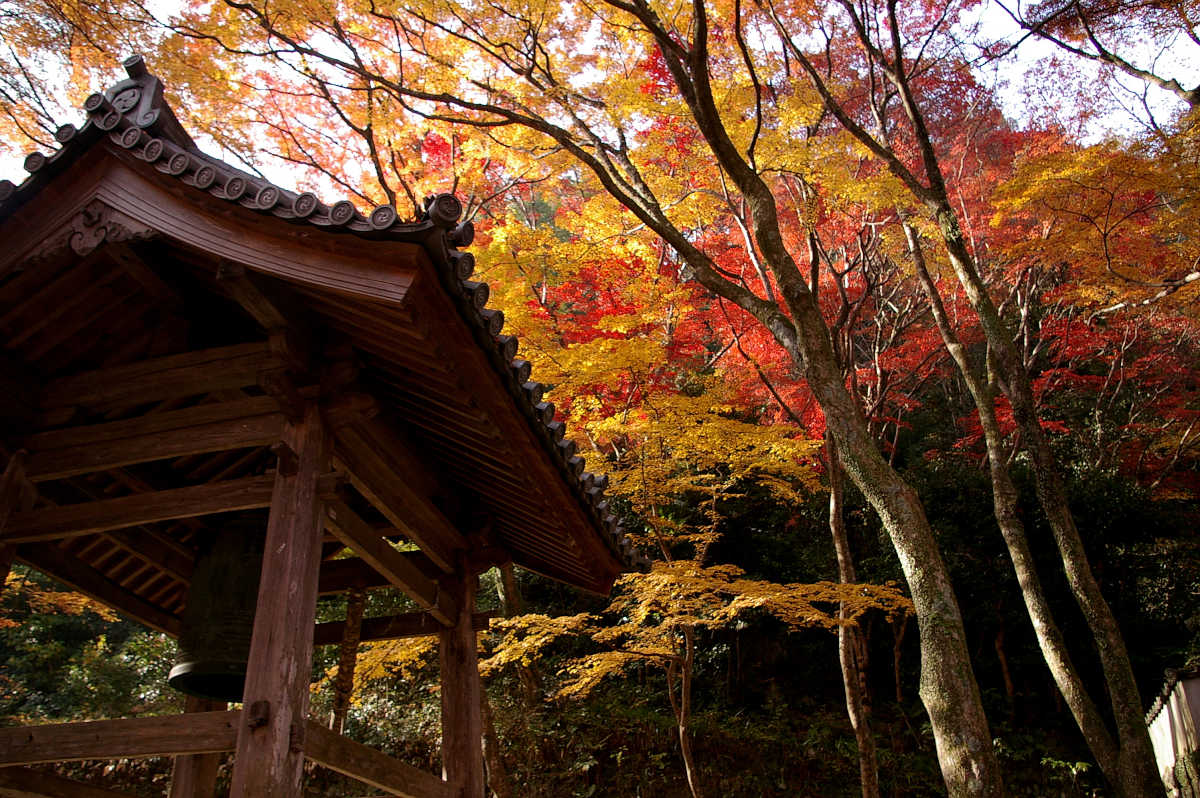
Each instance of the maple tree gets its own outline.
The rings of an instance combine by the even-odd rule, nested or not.
[[[585,12],[546,2],[496,18],[467,3],[332,9],[231,4],[190,8],[158,27],[145,8],[121,6],[122,25],[102,11],[29,9],[60,21],[41,39],[23,38],[11,58],[62,47],[77,65],[75,86],[100,80],[85,68],[99,54],[129,46],[157,47],[156,70],[188,97],[194,125],[256,166],[263,150],[299,167],[313,186],[415,211],[423,194],[452,185],[480,225],[477,255],[513,330],[597,471],[610,470],[651,530],[701,552],[713,540],[714,524],[682,529],[660,511],[683,495],[712,508],[742,480],[762,481],[792,500],[816,484],[817,439],[829,437],[827,479],[837,495],[837,455],[888,527],[912,589],[922,640],[922,685],[948,785],[955,794],[996,792],[999,778],[950,586],[919,501],[891,467],[907,414],[919,407],[922,386],[951,379],[936,343],[941,338],[974,401],[971,435],[986,445],[997,519],[1023,582],[1046,655],[1103,768],[1132,795],[1146,788],[1137,695],[1097,591],[1090,586],[1046,428],[1067,431],[1157,487],[1185,491],[1200,443],[1189,367],[1197,253],[1191,235],[1194,146],[1186,130],[1147,150],[1108,144],[1091,149],[1015,134],[955,49],[953,22],[968,5],[815,8],[802,3],[686,5],[611,2]],[[1042,497],[1092,619],[1117,708],[1120,752],[1083,694],[1054,635],[1015,516],[1016,491],[1003,469],[1022,447],[1033,457]],[[5,98],[9,135],[45,141],[57,121],[36,74],[26,68]],[[1122,314],[1141,308],[1170,314],[1174,338]],[[1091,436],[1082,435],[1080,418],[1050,419],[1082,395],[1091,402]],[[1021,145],[1028,146],[1014,178],[992,197]],[[803,32],[825,30],[824,49],[810,49]],[[926,254],[921,239],[943,245]]]

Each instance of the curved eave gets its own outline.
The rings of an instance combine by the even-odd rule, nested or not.
[[[426,283],[430,289],[421,293],[435,314],[446,310],[457,318],[448,334],[455,340],[470,339],[472,348],[458,350],[487,387],[491,414],[501,414],[499,427],[522,438],[521,451],[539,451],[538,461],[522,464],[530,473],[555,480],[547,489],[568,520],[569,538],[593,571],[591,580],[568,577],[544,555],[521,556],[520,541],[510,538],[518,564],[597,592],[606,592],[620,569],[645,567],[646,562],[624,534],[605,497],[607,476],[587,473],[552,405],[542,400],[542,386],[530,378],[529,363],[517,357],[517,338],[502,334],[503,313],[486,308],[488,285],[470,281],[474,258],[460,250],[474,237],[470,223],[457,224],[462,205],[448,193],[429,199],[421,219],[401,220],[389,205],[364,215],[346,201],[327,205],[311,194],[292,192],[231,167],[198,151],[162,99],[161,83],[137,67],[129,79],[87,101],[88,121],[79,130],[65,126],[56,137],[63,146],[49,156],[34,154],[25,160],[29,176],[20,186],[0,180],[0,227],[10,239],[34,244],[52,234],[52,226],[98,197],[138,225],[283,281],[331,306],[354,304],[361,319],[378,315],[385,324],[404,302],[415,284]],[[46,191],[59,211],[53,218],[29,219],[20,210],[30,203],[46,205]],[[27,255],[28,247],[16,245],[0,261],[0,273]],[[294,239],[298,234],[305,240],[305,252],[297,257]],[[86,154],[104,152],[81,163]]]

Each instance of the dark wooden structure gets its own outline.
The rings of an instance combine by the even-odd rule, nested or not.
[[[22,562],[154,629],[177,636],[201,533],[229,513],[261,512],[267,539],[242,710],[191,699],[187,715],[0,729],[0,789],[27,795],[112,795],[23,766],[53,761],[171,755],[176,759],[172,798],[212,796],[219,753],[234,752],[233,796],[298,796],[305,758],[397,795],[477,797],[483,794],[475,634],[487,621],[474,612],[475,576],[493,564],[510,562],[589,591],[606,594],[618,573],[638,560],[603,499],[606,479],[587,473],[511,338],[502,334],[503,315],[487,308],[488,285],[472,281],[471,224],[458,224],[462,205],[450,194],[432,197],[420,219],[402,221],[389,205],[363,215],[348,201],[327,206],[310,193],[294,194],[200,153],[163,99],[162,87],[136,56],[125,63],[130,78],[86,101],[87,124],[57,131],[61,150],[28,156],[23,184],[0,183],[0,565]],[[341,641],[343,624],[313,624],[318,596],[388,585],[404,590],[423,611],[367,621],[353,631],[364,640],[437,633],[441,643],[444,775],[440,779],[331,732],[307,717],[312,646]]]

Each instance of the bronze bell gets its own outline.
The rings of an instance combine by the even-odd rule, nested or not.
[[[242,700],[262,564],[266,517],[241,515],[231,519],[220,529],[208,534],[198,553],[182,620],[177,662],[170,672],[168,682],[174,689],[203,698],[235,702]]]

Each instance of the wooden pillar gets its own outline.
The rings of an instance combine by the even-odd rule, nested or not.
[[[305,727],[309,696],[314,624],[321,549],[321,524],[317,480],[328,468],[329,438],[316,405],[307,406],[300,421],[288,423],[284,428],[265,544],[263,566],[244,691],[244,709],[236,747],[231,798],[293,798],[300,795]]]
[[[478,669],[476,635],[471,619],[475,604],[475,577],[460,571],[452,581],[443,585],[443,589],[450,591],[458,608],[455,625],[440,631],[440,666],[442,717],[442,748],[443,778],[452,785],[461,789],[463,798],[482,798],[484,794],[484,772],[482,752],[481,683]]]
[[[174,759],[169,798],[215,798],[217,777],[222,754],[218,753],[178,755]],[[188,695],[185,706],[185,713],[223,711],[227,709],[227,704],[222,701],[215,701]]]
[[[9,516],[21,504],[25,488],[24,464],[27,457],[25,450],[19,450],[9,458],[0,477],[0,534],[2,534]],[[0,594],[2,594],[15,556],[15,546],[0,543]]]

